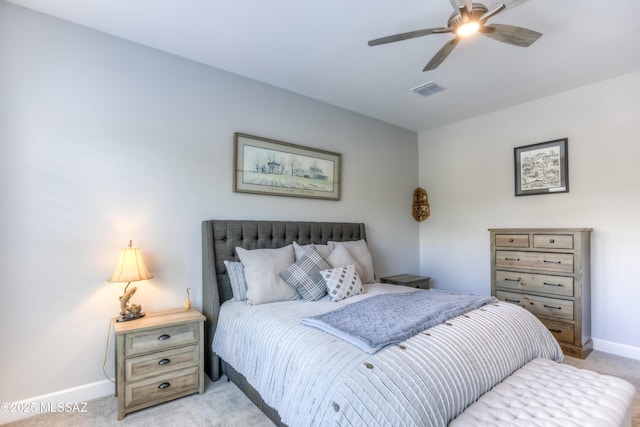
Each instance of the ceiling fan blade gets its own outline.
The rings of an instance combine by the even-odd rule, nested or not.
[[[498,41],[517,46],[524,47],[528,47],[541,37],[543,35],[538,32],[524,28],[515,26],[499,24],[489,24],[491,25],[486,25],[480,30],[483,35]]]
[[[495,5],[484,14],[480,17],[480,20],[483,24],[489,19],[505,10],[506,10],[506,6],[504,3],[500,3]]]
[[[433,57],[429,62],[424,68],[423,71],[428,71],[436,69],[448,56],[460,41],[460,37],[455,37],[444,45]]]
[[[487,8],[490,10],[494,9],[502,4],[504,4],[505,8],[511,9],[529,0],[502,0]]]
[[[393,42],[400,41],[432,34],[435,32],[439,33],[451,31],[447,28],[441,27],[439,28],[432,28],[414,31],[393,35],[371,40],[368,43],[369,46],[374,46]]]

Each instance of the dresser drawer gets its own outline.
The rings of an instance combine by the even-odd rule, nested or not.
[[[126,381],[133,381],[152,376],[163,374],[169,371],[196,365],[199,363],[199,345],[188,346],[150,354],[129,358],[125,360],[125,377]]]
[[[540,319],[541,321],[550,331],[559,342],[566,342],[570,343],[574,342],[575,336],[575,329],[573,325],[554,321],[545,319]]]
[[[556,249],[574,249],[573,235],[535,234],[533,237],[533,248]]]
[[[529,234],[495,234],[495,246],[500,247],[510,247],[529,248]]]
[[[199,384],[199,370],[198,366],[170,372],[166,374],[139,381],[126,384],[125,389],[125,407],[131,407],[155,401],[162,401],[175,394],[187,392],[191,390],[197,391]]]
[[[137,332],[127,334],[125,341],[125,355],[128,356],[147,353],[153,351],[157,351],[183,345],[194,344],[198,343],[200,339],[199,334],[199,325],[196,323],[190,323]]]
[[[546,293],[554,295],[570,297],[574,296],[574,281],[573,277],[563,276],[559,276],[496,270],[496,287],[508,290],[514,290],[528,292],[533,292]]]
[[[573,301],[569,301],[557,299],[510,292],[502,291],[496,291],[496,297],[500,300],[516,304],[526,309],[535,315],[540,315],[567,320],[573,320],[574,316],[574,305]]]
[[[496,250],[495,261],[496,267],[540,270],[545,271],[563,273],[573,273],[574,269],[573,266],[574,259],[573,254],[555,253],[536,252],[508,251]]]

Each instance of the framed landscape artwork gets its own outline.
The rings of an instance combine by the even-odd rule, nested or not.
[[[569,192],[568,163],[568,138],[556,140],[524,146],[514,148],[515,174],[515,195],[519,196],[554,193]]]
[[[337,153],[316,149],[241,133],[234,133],[234,173],[233,192],[240,192],[334,200],[340,200],[340,181],[341,155]]]

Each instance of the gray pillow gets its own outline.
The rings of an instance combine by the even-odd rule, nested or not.
[[[236,262],[225,260],[224,263],[228,274],[233,295],[236,301],[246,301],[246,283],[244,275],[244,270],[243,266],[241,262]]]
[[[324,279],[320,273],[321,270],[325,270],[331,268],[329,264],[324,260],[314,245],[310,245],[305,248],[303,255],[293,264],[280,274],[283,279],[298,292],[303,299],[307,301],[316,301],[322,298],[326,294],[327,290],[326,284]]]

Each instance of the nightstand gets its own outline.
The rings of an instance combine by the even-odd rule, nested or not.
[[[144,317],[126,322],[115,322],[116,352],[116,395],[118,399],[118,421],[128,413],[197,392],[204,393],[203,343],[205,318],[198,310],[182,310],[149,313]]]
[[[430,289],[430,282],[431,278],[427,277],[409,274],[400,274],[398,275],[380,277],[380,282],[406,286],[411,287],[422,289]]]

